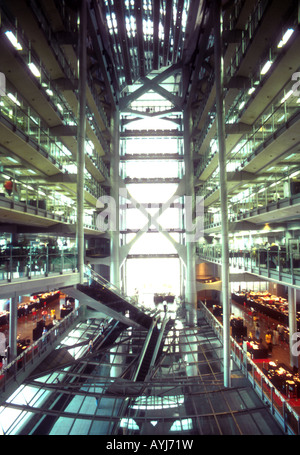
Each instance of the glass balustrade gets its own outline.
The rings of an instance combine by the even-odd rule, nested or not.
[[[282,279],[284,282],[284,276],[293,276],[300,277],[300,258],[299,243],[293,248],[274,245],[268,248],[260,247],[256,247],[246,250],[240,250],[230,249],[229,256],[229,266],[236,270],[245,270],[258,273],[266,271],[275,271]],[[221,244],[215,244],[213,245],[201,245],[197,246],[197,254],[202,257],[216,262],[221,263]]]
[[[71,272],[75,272],[77,268],[77,253],[76,248],[62,249],[45,246],[37,247],[7,246],[0,249],[0,280],[11,282],[19,278],[27,278],[29,279],[36,276],[48,276]]]
[[[267,186],[257,185],[251,186],[244,191],[230,198],[228,203],[229,221],[236,221],[250,216],[250,212],[257,211],[268,207],[268,210],[280,208],[281,203],[285,201],[291,201],[300,194],[300,170],[295,170],[289,175],[274,182],[274,179],[276,179],[276,175],[270,175],[270,179],[273,183]],[[219,209],[211,207],[209,212],[207,212],[205,222],[205,228],[209,228],[216,225],[220,224],[221,218]],[[197,195],[203,194],[203,191],[205,191],[206,196],[217,188],[217,183],[213,181],[214,185],[213,185],[208,182],[201,191],[199,191]]]
[[[14,202],[14,210],[24,211],[26,206],[38,210],[43,210],[43,214],[54,219],[72,224],[76,224],[77,220],[77,209],[76,202],[72,199],[64,195],[57,191],[49,189],[49,186],[37,183],[29,177],[21,181],[16,175],[13,175],[14,186],[12,194],[8,197],[4,190],[0,195],[3,198],[2,201],[4,205],[8,201]],[[89,208],[91,209],[85,208],[84,215],[84,227],[92,229],[97,229],[96,224],[96,218],[97,214],[96,207]],[[90,192],[92,193],[96,191],[99,197],[106,194],[104,189],[100,185],[95,188],[91,188]],[[3,187],[5,179],[8,175],[2,175],[0,179],[0,187]],[[29,214],[31,212],[26,209]],[[2,177],[4,179],[1,183]]]

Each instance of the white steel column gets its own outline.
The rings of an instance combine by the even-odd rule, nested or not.
[[[77,233],[76,231],[77,241],[78,269],[80,277],[80,283],[83,283],[84,279],[84,256],[85,252],[84,237],[84,186],[85,164],[85,146],[86,124],[86,82],[87,60],[86,50],[87,26],[87,13],[86,0],[81,0],[80,18],[79,39],[79,111],[78,115],[77,150]]]
[[[111,175],[110,174],[111,188],[111,196],[115,202],[115,207],[116,211],[115,216],[115,225],[114,230],[111,231],[111,250],[110,281],[120,289],[120,222],[119,189],[119,175],[120,153],[119,147],[120,145],[120,125],[119,112],[117,109],[114,114],[113,123],[113,129],[112,156],[110,169]]]
[[[292,337],[297,331],[296,310],[296,289],[289,286],[288,289],[288,306],[289,328],[289,337],[290,341],[289,345],[290,353],[290,363],[292,367],[294,366],[298,367],[298,356],[294,356],[292,346],[293,348],[293,342]]]
[[[220,0],[215,0],[214,5],[214,50],[215,72],[216,96],[217,128],[219,155],[219,169],[220,191],[221,215],[222,254],[222,294],[223,316],[223,348],[224,370],[224,387],[231,387],[230,356],[230,308],[229,285],[229,262],[228,239],[228,217],[227,194],[226,154],[225,135],[224,108],[224,96],[223,83],[224,69],[222,41],[222,5]]]
[[[18,300],[16,296],[12,296],[10,300],[9,315],[9,357],[8,362],[10,362],[14,360],[17,356],[17,318],[18,304]]]
[[[197,324],[197,300],[195,260],[195,241],[186,241],[186,285],[185,289],[186,303],[186,312],[187,322],[189,325],[193,325]],[[185,188],[187,197],[192,197],[193,203],[193,207],[195,206],[194,183],[194,176],[193,155],[190,143],[190,112],[186,109],[183,116],[184,124],[184,151],[185,173]],[[187,220],[185,215],[185,230],[187,227]],[[188,236],[186,230],[186,239]],[[185,205],[186,207],[186,200]]]

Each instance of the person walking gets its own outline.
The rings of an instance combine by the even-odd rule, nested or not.
[[[272,352],[272,334],[270,330],[268,330],[265,335],[265,340],[268,347],[268,351],[270,355]]]

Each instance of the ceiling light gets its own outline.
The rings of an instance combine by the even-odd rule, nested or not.
[[[8,160],[14,163],[18,163],[20,162],[11,157],[7,157],[7,161]]]
[[[265,75],[269,70],[273,62],[270,60],[268,60],[264,65],[262,69],[261,70],[261,75]]]
[[[239,106],[239,110],[241,110],[245,105],[245,101],[243,101]]]
[[[297,171],[293,173],[290,175],[290,178],[293,178],[297,176],[300,172],[300,171]]]
[[[20,51],[21,49],[22,51],[22,47],[21,45],[18,41],[15,35],[10,31],[6,31],[5,34],[9,40],[15,48],[16,49]]]
[[[293,90],[289,90],[281,100],[280,103],[282,103],[286,101],[293,93]]]
[[[291,29],[291,28],[287,30],[280,41],[277,46],[278,48],[282,48],[287,42],[293,33],[294,31],[294,29]]]
[[[50,96],[53,96],[53,91],[50,89],[46,89],[46,93]]]
[[[251,87],[248,91],[249,96],[250,95],[255,91],[255,87]]]
[[[32,73],[35,77],[40,77],[41,75],[40,71],[39,70],[36,65],[32,62],[31,61],[28,65],[28,66]]]
[[[19,106],[20,106],[20,103],[17,99],[12,93],[8,93],[8,95],[7,95],[13,102]]]
[[[285,158],[283,159],[286,160],[290,159],[295,156],[296,156],[296,153],[292,153],[292,154]]]

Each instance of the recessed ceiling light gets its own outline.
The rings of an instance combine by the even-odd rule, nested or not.
[[[261,70],[261,74],[264,75],[268,72],[273,63],[271,60],[268,60],[264,65]]]
[[[9,40],[15,48],[16,49],[20,51],[22,50],[22,46],[21,45],[18,41],[17,38],[14,34],[14,33],[10,31],[6,31],[5,34]]]
[[[40,77],[41,75],[40,71],[39,70],[36,65],[32,62],[31,61],[28,65],[29,68],[32,73],[35,77]]]
[[[287,42],[292,35],[294,31],[294,29],[290,28],[285,32],[285,33],[280,41],[277,46],[278,48],[282,48]]]

